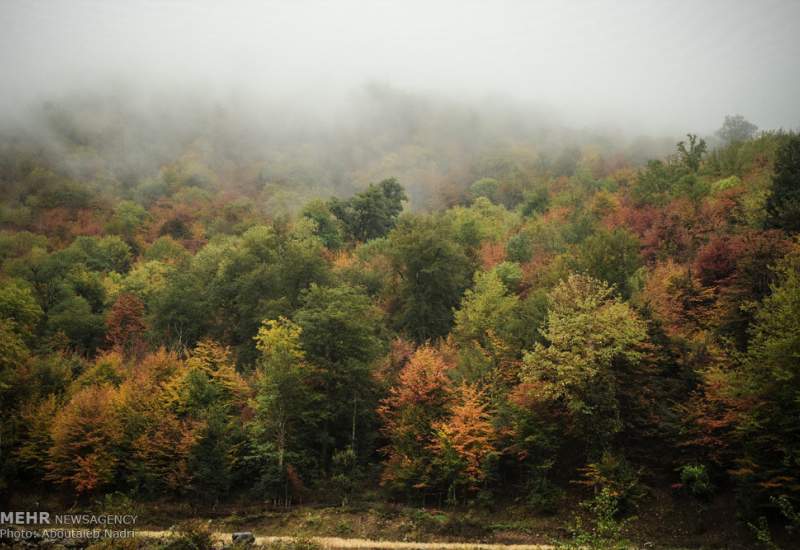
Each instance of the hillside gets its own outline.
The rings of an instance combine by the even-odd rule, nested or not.
[[[718,546],[785,539],[800,497],[799,370],[800,336],[800,137],[791,132],[742,130],[743,119],[729,118],[716,138],[672,141],[568,130],[530,113],[506,117],[370,87],[374,116],[355,119],[348,128],[295,125],[296,132],[262,133],[232,112],[179,110],[180,125],[110,102],[49,104],[37,111],[39,127],[5,133],[0,146],[0,311],[3,499],[8,510],[35,500],[91,507],[120,498],[147,511],[148,522],[166,527],[188,506],[205,518],[247,510],[256,517],[330,506],[336,525],[361,525],[374,508],[387,507],[386,526],[426,539],[493,538],[498,531],[534,544],[566,539],[607,548],[623,539]],[[296,529],[329,536],[355,533],[326,521]]]

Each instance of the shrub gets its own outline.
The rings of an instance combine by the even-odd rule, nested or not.
[[[295,538],[275,541],[265,547],[269,550],[320,550],[323,548],[321,544],[310,538],[306,537],[293,537]]]
[[[87,548],[87,550],[146,550],[154,547],[152,541],[140,538],[120,538],[118,539],[106,539],[90,544]]]
[[[527,497],[527,504],[534,512],[545,514],[555,514],[558,510],[559,506],[564,495],[564,491],[545,478],[542,477],[531,484],[532,485]]]
[[[483,523],[478,517],[470,513],[465,514],[456,514],[449,516],[446,522],[440,528],[437,534],[459,537],[473,540],[482,538],[490,534],[491,528]]]
[[[616,499],[616,509],[621,512],[635,505],[646,493],[645,487],[641,484],[640,479],[641,470],[635,469],[624,457],[615,455],[609,452],[604,452],[600,461],[587,465],[583,470],[584,480],[576,482],[591,487],[597,492],[606,492],[612,497]]]
[[[587,528],[580,518],[576,518],[576,523],[572,531],[573,535],[572,541],[566,544],[565,548],[577,549],[622,550],[630,547],[623,537],[624,528],[633,518],[620,521],[617,517],[619,513],[619,499],[610,488],[605,487],[590,501],[582,503],[583,507],[589,511],[591,516],[591,525]]]
[[[711,482],[705,465],[694,465],[690,464],[683,466],[680,470],[680,481],[681,487],[694,497],[702,499],[708,499],[713,493],[715,488]]]
[[[213,541],[211,533],[207,523],[196,521],[189,521],[179,525],[162,547],[165,550],[210,550],[213,545]]]

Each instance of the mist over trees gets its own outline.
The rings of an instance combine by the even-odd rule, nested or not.
[[[794,501],[796,439],[787,412],[793,409],[797,249],[794,198],[798,136],[792,132],[769,131],[710,148],[705,138],[690,133],[658,159],[638,160],[657,140],[624,142],[555,127],[500,140],[479,117],[414,115],[421,104],[373,89],[387,113],[400,108],[406,127],[370,126],[377,138],[358,146],[365,133],[333,146],[318,133],[274,137],[265,151],[237,150],[225,124],[192,127],[198,133],[182,141],[167,128],[158,137],[171,145],[148,152],[136,118],[106,118],[108,107],[42,106],[43,127],[2,138],[1,328],[3,333],[3,484],[13,489],[20,481],[84,497],[121,489],[144,498],[166,497],[219,501],[239,495],[289,506],[334,489],[346,501],[357,499],[365,487],[378,487],[385,498],[453,506],[497,502],[510,490],[536,511],[558,510],[571,480],[595,488],[622,511],[647,501],[645,486],[673,486],[674,499],[736,496],[743,514],[755,514],[777,497]],[[333,158],[319,154],[329,148],[364,156]],[[466,137],[448,125],[471,119]],[[401,176],[358,182],[397,168]]]
[[[42,497],[82,507],[117,499],[155,509],[165,503],[198,513],[227,507],[287,512],[310,504],[379,517],[398,510],[437,533],[476,541],[505,530],[535,542],[530,517],[582,548],[620,548],[626,532],[648,541],[653,532],[679,546],[789,539],[800,509],[800,141],[794,49],[796,4],[625,7],[623,16],[595,4],[558,6],[509,2],[496,9],[480,3],[410,7],[314,3],[307,17],[284,3],[226,8],[208,3],[97,7],[13,3],[0,9],[0,66],[20,77],[0,82],[0,500],[10,508]],[[769,63],[753,53],[756,43],[769,50]]]

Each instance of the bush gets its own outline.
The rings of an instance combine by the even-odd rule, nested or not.
[[[559,506],[564,495],[564,491],[545,478],[541,478],[533,483],[527,497],[527,504],[533,511],[543,514],[555,514],[558,510]]]
[[[620,513],[632,507],[646,494],[646,490],[640,481],[641,470],[635,469],[623,456],[616,456],[609,452],[604,452],[600,461],[588,465],[583,471],[584,479],[578,483],[591,487],[597,492],[606,492],[616,500],[616,507]]]
[[[506,254],[509,261],[514,262],[522,263],[530,261],[533,255],[533,244],[532,239],[527,233],[521,232],[511,237],[508,241],[506,247]]]
[[[152,549],[153,547],[152,541],[140,538],[122,538],[118,539],[106,539],[90,544],[87,548],[87,550],[143,550]]]
[[[440,512],[415,509],[409,512],[409,518],[413,524],[416,531],[420,534],[427,534],[458,537],[474,539],[486,536],[492,529],[482,523],[481,519],[471,512],[447,514]]]
[[[490,534],[491,528],[487,526],[477,517],[469,513],[465,514],[456,514],[449,516],[446,522],[440,528],[437,534],[471,539],[472,540],[481,538]]]
[[[312,539],[305,537],[295,537],[291,539],[275,541],[266,546],[267,549],[272,550],[320,550],[323,548],[321,544]]]
[[[443,526],[448,522],[448,516],[441,512],[429,512],[423,509],[413,509],[408,512],[408,518],[414,526],[416,530],[426,533],[438,533]]]
[[[122,492],[112,492],[114,493],[105,494],[102,498],[95,501],[94,509],[103,514],[128,514],[141,515],[144,507],[132,497]]]
[[[703,465],[693,465],[684,465],[680,470],[680,483],[681,487],[694,497],[701,499],[706,499],[710,498],[714,491],[714,487],[710,480],[706,467]]]
[[[214,544],[208,524],[198,521],[190,521],[179,525],[170,537],[161,548],[164,550],[210,550]]]
[[[581,504],[591,513],[591,525],[587,528],[581,519],[577,517],[573,533],[573,538],[571,542],[566,544],[565,548],[608,550],[622,550],[630,547],[623,537],[624,528],[633,518],[620,521],[617,517],[619,513],[619,498],[606,486],[592,500]]]

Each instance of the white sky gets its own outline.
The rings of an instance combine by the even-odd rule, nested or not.
[[[99,0],[1,0],[0,11],[0,107],[17,110],[25,101],[56,96],[60,93],[125,86],[143,94],[183,89],[220,98],[236,95],[279,96],[317,107],[371,81],[420,92],[433,92],[465,101],[492,95],[553,107],[573,126],[607,124],[647,131],[713,131],[726,114],[740,113],[763,128],[800,128],[800,1],[521,1],[339,1],[299,0],[248,2],[192,0],[127,1]]]

